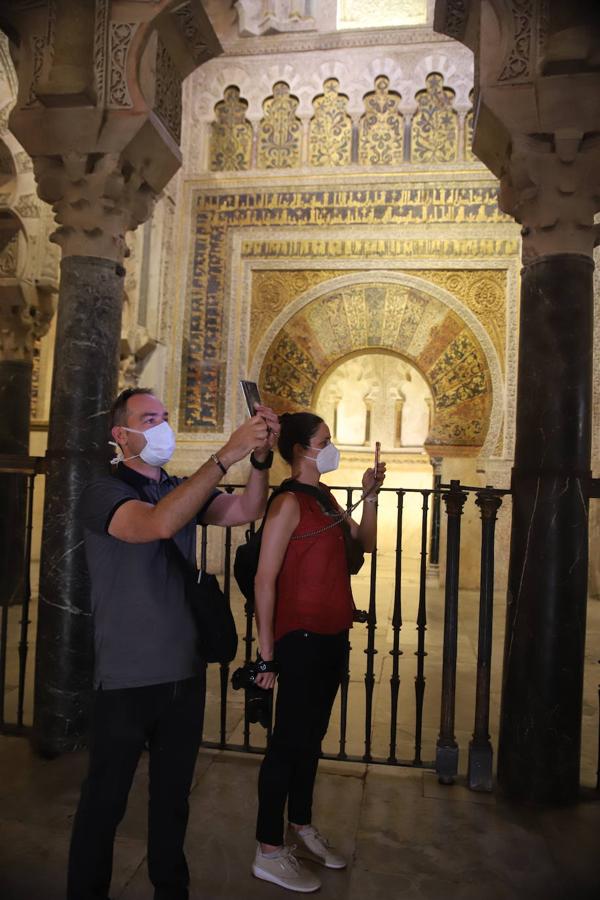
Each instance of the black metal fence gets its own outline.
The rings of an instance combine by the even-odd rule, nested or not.
[[[468,495],[473,494],[481,514],[481,570],[473,736],[469,746],[468,781],[473,790],[492,790],[493,755],[489,732],[494,588],[494,537],[496,514],[507,491],[489,488],[462,487],[457,480],[436,489],[382,488],[380,498],[393,497],[396,504],[393,567],[384,590],[391,594],[390,639],[383,639],[390,659],[389,687],[382,691],[382,668],[376,676],[376,660],[383,640],[377,641],[377,627],[388,627],[387,609],[382,623],[379,611],[378,549],[373,552],[365,579],[366,637],[356,642],[355,635],[361,625],[353,628],[345,673],[323,757],[329,759],[434,769],[442,782],[451,783],[458,773],[458,746],[455,731],[461,518]],[[257,726],[251,726],[246,710],[231,711],[230,667],[223,666],[212,684],[219,712],[205,731],[207,746],[253,753],[263,753],[267,735]],[[427,680],[427,660],[428,597],[433,593],[444,611],[439,731],[430,759],[423,756]],[[416,595],[415,640],[407,640],[402,633],[409,623],[404,606],[405,583],[403,565],[405,511],[410,498],[420,505],[418,569],[412,591]],[[401,659],[410,647],[415,655],[413,713],[410,754],[407,750],[406,719],[402,730],[399,726],[401,690]],[[215,528],[202,527],[200,563],[206,566],[212,542],[224,540],[223,587],[235,610],[237,595],[231,581],[232,529],[225,529],[223,539]],[[441,498],[446,521],[445,586],[443,592],[431,581],[428,561],[432,555],[437,564],[440,532]],[[358,692],[351,690],[353,669],[360,669],[360,649],[364,655],[361,748],[357,753],[357,711],[352,706]],[[243,661],[250,661],[255,654],[253,613],[246,605],[240,630],[244,633]],[[360,488],[341,486],[331,488],[349,509],[360,492]],[[382,753],[381,720],[383,712],[387,732],[386,753]],[[378,722],[375,718],[375,688],[379,680]],[[354,720],[352,740],[348,734],[350,713]],[[240,714],[241,729],[236,729],[233,719]],[[380,732],[376,748],[373,739],[376,730]],[[399,752],[400,730],[404,752]]]
[[[469,487],[453,481],[430,488],[382,488],[379,507],[386,505],[385,552],[375,549],[363,572],[353,580],[357,605],[366,607],[366,623],[353,628],[345,671],[322,756],[328,759],[422,768],[436,771],[441,782],[453,783],[459,771],[459,749],[468,745],[467,781],[472,790],[493,790],[493,756],[490,716],[499,694],[500,664],[493,669],[494,599],[503,613],[496,623],[497,631],[503,624],[504,598],[494,593],[494,555],[497,514],[508,491],[489,487]],[[203,527],[200,533],[199,557],[201,565],[220,572],[223,589],[234,611],[241,640],[238,658],[231,666],[209,667],[205,746],[251,753],[263,753],[270,732],[250,721],[242,693],[233,691],[229,679],[234,668],[252,659],[256,650],[253,612],[244,605],[232,575],[234,552],[246,529]],[[37,593],[32,587],[31,570],[34,482],[42,470],[43,460],[0,457],[0,478],[17,474],[26,480],[27,506],[23,597],[17,606],[2,602],[0,625],[0,733],[25,733],[32,718],[32,667],[29,660]],[[464,591],[460,586],[461,549],[480,556],[479,591]],[[475,549],[471,520],[469,548],[461,543],[461,523],[465,510],[475,503],[480,517]],[[463,612],[468,606],[474,664],[461,668],[460,641],[464,639]],[[357,487],[333,487],[339,501],[349,509],[361,490]],[[463,701],[457,710],[457,684],[461,683]],[[406,525],[408,515],[412,531],[409,541]],[[242,486],[230,485],[225,488],[231,493]],[[493,673],[498,688],[491,691]]]

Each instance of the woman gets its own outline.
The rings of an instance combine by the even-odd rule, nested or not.
[[[319,482],[319,475],[338,468],[339,452],[332,443],[329,428],[319,416],[305,412],[280,416],[279,452],[291,466],[292,480],[322,492],[323,505],[311,494],[292,491],[281,493],[272,501],[262,535],[260,558],[255,581],[255,604],[260,654],[272,670],[257,675],[256,683],[265,690],[274,688],[276,667],[279,678],[274,731],[259,774],[259,806],[256,835],[258,846],[252,869],[254,876],[302,893],[319,889],[320,879],[299,863],[296,857],[308,858],[329,868],[342,869],[347,864],[312,824],[311,813],[313,789],[321,747],[346,659],[348,636],[354,611],[342,524],[343,513],[327,487]],[[349,519],[350,531],[367,553],[374,549],[376,534],[376,494],[385,477],[385,465],[380,463],[377,472],[368,468],[363,477],[363,511],[360,525]],[[289,822],[288,845],[284,843],[284,808],[287,800]],[[333,516],[324,509],[334,507]]]

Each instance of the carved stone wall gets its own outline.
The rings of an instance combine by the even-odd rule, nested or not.
[[[40,340],[48,331],[55,309],[55,295],[58,284],[58,250],[47,242],[52,227],[51,209],[38,199],[31,160],[8,128],[9,114],[16,101],[18,85],[6,37],[0,33],[0,360],[25,360],[34,363],[32,416],[37,416],[38,383]]]

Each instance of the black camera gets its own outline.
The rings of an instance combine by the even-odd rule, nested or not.
[[[248,721],[252,723],[260,723],[266,730],[270,727],[272,719],[272,705],[273,691],[260,688],[255,681],[257,675],[265,670],[263,661],[259,660],[255,662],[248,662],[242,667],[236,669],[231,678],[231,683],[234,690],[245,689],[245,708]]]

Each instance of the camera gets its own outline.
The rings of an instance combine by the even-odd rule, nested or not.
[[[272,721],[272,705],[273,691],[260,688],[255,681],[257,675],[264,670],[262,661],[248,662],[242,667],[236,669],[231,678],[231,683],[234,690],[245,689],[245,708],[248,721],[252,723],[260,723],[265,729],[269,729]]]

